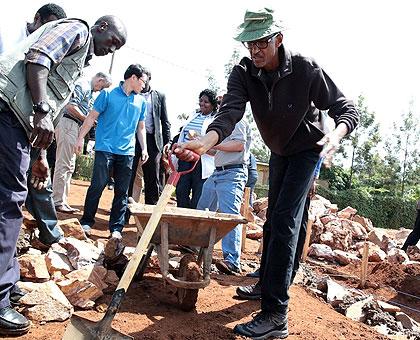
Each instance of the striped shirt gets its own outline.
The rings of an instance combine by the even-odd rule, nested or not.
[[[201,136],[201,132],[204,121],[206,119],[207,115],[200,113],[191,121],[185,126],[184,131],[184,141],[188,141],[192,139],[191,137],[190,139],[191,134],[190,131],[194,131],[196,132],[192,134],[196,136]]]
[[[70,19],[58,24],[55,28],[43,33],[38,40],[30,48],[26,56],[25,61],[27,63],[32,63],[42,65],[49,69],[55,64],[60,63],[64,57],[78,51],[86,42],[89,36],[89,31],[87,26],[82,22]]]

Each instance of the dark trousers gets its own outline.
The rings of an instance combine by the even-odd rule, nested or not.
[[[9,298],[10,291],[14,285],[19,279],[20,274],[19,269],[19,265],[15,256],[16,244],[23,219],[21,207],[25,201],[27,194],[27,172],[29,167],[30,155],[30,147],[28,138],[25,131],[15,116],[12,112],[0,112],[0,203],[0,309],[10,305]]]
[[[420,239],[420,210],[417,210],[417,215],[416,220],[414,225],[413,230],[408,236],[402,248],[405,252],[409,246],[412,246],[417,244]]]
[[[159,198],[160,194],[162,190],[162,186],[159,179],[160,175],[160,167],[161,153],[156,144],[154,134],[147,133],[146,136],[147,149],[149,156],[147,162],[142,165],[144,184],[144,189],[145,203],[155,205]],[[142,151],[139,143],[136,138],[136,150],[134,159],[133,164],[133,169],[130,182],[129,196],[131,196],[133,191],[133,187],[135,180],[136,174],[136,170],[140,160]]]
[[[281,156],[271,153],[269,165],[269,188],[267,220],[263,228],[263,251],[260,268],[260,280],[262,292],[261,310],[269,312],[279,312],[286,315],[289,301],[288,289],[292,280],[293,271],[295,266],[295,259],[305,202],[312,180],[314,170],[320,155],[314,151],[305,151],[291,156]]]
[[[308,220],[308,214],[311,200],[308,196],[305,201],[304,209],[298,238],[295,255],[293,268],[290,283],[290,285],[292,285],[300,264],[300,260],[302,253],[306,237],[307,226]]]
[[[28,187],[28,195],[26,199],[25,205],[30,214],[36,219],[37,225],[40,233],[39,238],[44,244],[51,244],[57,241],[61,236],[61,235],[57,226],[57,217],[53,199],[52,196],[52,189],[51,176],[49,176],[47,186],[38,190],[33,187],[29,182]],[[32,171],[32,165],[39,157],[40,149],[32,148],[30,155],[31,157],[30,161],[31,163],[27,176],[30,180]]]
[[[107,152],[99,151],[95,151],[95,158],[92,179],[86,195],[84,207],[84,212],[80,224],[93,226],[100,199],[103,191],[107,184],[109,176],[109,170],[112,166],[115,183],[114,192],[114,197],[111,210],[109,225],[110,232],[117,231],[121,232],[125,223],[125,215],[127,207],[129,185],[132,168],[133,156],[125,155],[119,155]]]
[[[206,179],[202,179],[202,169],[201,160],[200,160],[193,171],[187,174],[181,176],[178,182],[176,189],[177,206],[185,208],[196,209],[199,200],[201,195],[203,185]],[[186,162],[179,160],[178,163],[178,172],[189,170],[193,165],[193,163]]]

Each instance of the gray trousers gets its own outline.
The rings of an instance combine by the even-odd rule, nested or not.
[[[14,285],[19,279],[19,265],[15,256],[16,244],[23,219],[21,207],[25,201],[27,194],[27,172],[29,167],[30,155],[30,147],[28,138],[25,131],[13,113],[9,111],[0,112],[0,220],[0,309],[10,305],[9,298],[10,291]]]

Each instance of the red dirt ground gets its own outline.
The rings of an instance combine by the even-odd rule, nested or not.
[[[115,328],[138,339],[163,340],[238,339],[242,338],[234,335],[232,331],[235,324],[250,320],[250,315],[259,309],[259,302],[238,300],[234,298],[236,286],[252,283],[254,279],[213,274],[211,284],[199,292],[196,310],[186,313],[176,308],[176,299],[173,288],[169,286],[164,287],[161,279],[152,274],[147,274],[142,282],[132,284],[113,324]],[[353,322],[333,310],[329,305],[308,293],[304,288],[294,285],[291,289],[291,297],[289,317],[289,339],[322,339],[326,340],[375,339],[387,339],[364,324]],[[35,324],[28,334],[19,338],[23,340],[44,339],[61,339],[68,322],[55,323]],[[110,207],[112,199],[112,192],[105,189],[97,216],[97,222],[93,229],[92,238],[108,237],[107,224],[108,218],[107,211]],[[71,188],[70,204],[83,210],[84,198],[89,182],[75,180]],[[130,220],[131,224],[124,229],[124,242],[129,246],[135,246],[136,230],[134,223]],[[247,259],[256,258],[255,253],[258,247],[258,242],[248,240],[245,255]],[[98,320],[104,315],[95,311],[82,311],[76,313],[92,320]],[[112,295],[105,295],[97,303],[108,303]],[[72,216],[60,214],[59,218],[64,219]],[[220,256],[220,251],[216,251],[215,257]]]

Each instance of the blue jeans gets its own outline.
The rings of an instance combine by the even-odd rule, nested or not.
[[[0,308],[6,307],[10,305],[9,297],[10,291],[14,285],[19,279],[20,274],[19,269],[19,264],[15,256],[17,240],[23,219],[21,207],[25,201],[27,194],[27,172],[29,167],[30,153],[30,146],[28,138],[24,129],[11,111],[4,111],[0,113],[0,209]]]
[[[260,280],[262,291],[261,310],[268,312],[279,312],[287,315],[289,297],[288,290],[292,280],[299,237],[302,228],[301,223],[303,217],[307,196],[313,177],[314,170],[319,158],[319,153],[310,150],[289,156],[281,156],[271,153],[269,165],[269,186],[267,219],[263,228],[263,251],[260,268]],[[304,233],[303,229],[301,239]]]
[[[217,169],[204,183],[201,196],[197,205],[197,209],[203,210],[207,208],[211,211],[217,211],[224,213],[239,214],[245,185],[247,178],[247,171],[244,166],[243,170],[239,168],[218,171]],[[238,225],[222,239],[222,248],[224,259],[233,264],[236,268],[240,269],[241,242],[242,238],[242,225]]]
[[[245,186],[250,188],[250,199],[249,203],[252,208],[253,205],[253,195],[254,189],[258,179],[258,174],[257,170],[248,168],[248,178],[247,182]]]
[[[87,192],[85,202],[83,216],[79,223],[92,227],[95,222],[95,217],[102,193],[108,182],[109,174],[109,170],[112,166],[115,184],[114,191],[114,198],[112,204],[111,213],[109,223],[109,228],[110,232],[117,231],[121,232],[125,223],[125,216],[127,208],[128,194],[128,190],[131,176],[133,159],[133,155],[121,155],[100,151],[96,151],[91,184]]]
[[[51,176],[49,176],[47,186],[39,190],[34,188],[29,182],[28,187],[28,194],[25,205],[30,214],[36,219],[37,225],[40,233],[39,236],[40,241],[46,244],[51,244],[59,240],[62,236],[57,226],[57,217],[52,196],[52,192]],[[31,164],[27,175],[29,180],[31,177],[32,164],[39,158],[40,150],[32,147],[31,154]]]

